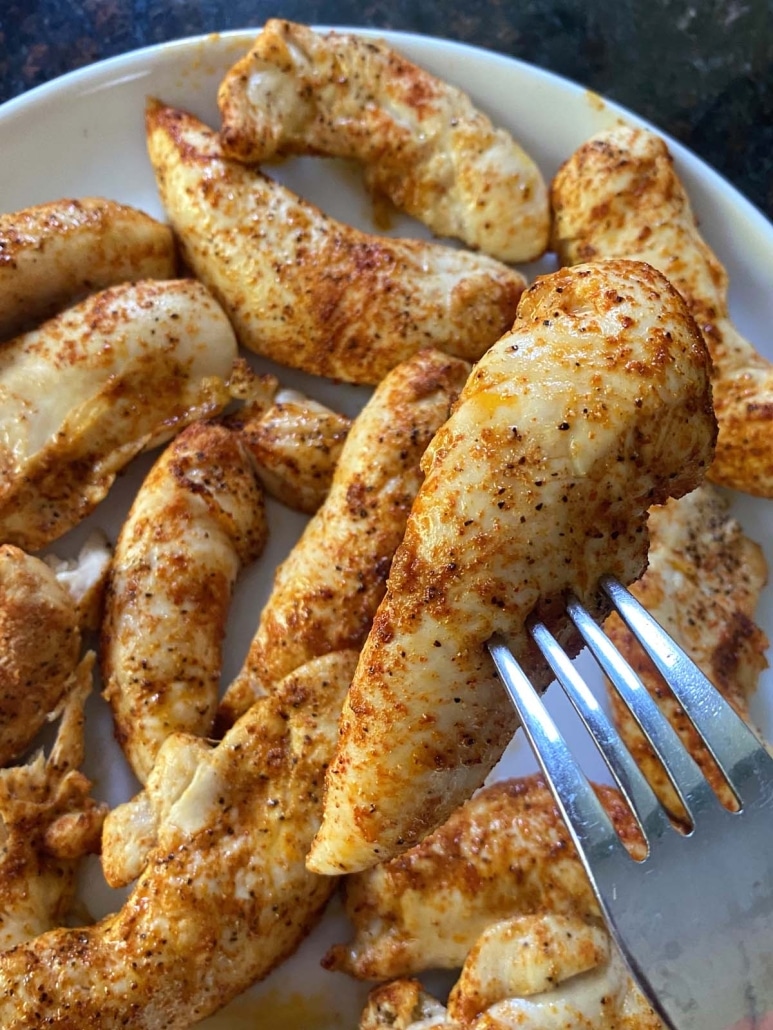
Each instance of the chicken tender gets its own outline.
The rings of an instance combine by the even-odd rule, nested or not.
[[[700,234],[685,190],[674,169],[672,157],[663,139],[643,129],[620,126],[589,139],[562,167],[552,185],[555,245],[561,259],[568,264],[618,256],[646,261],[663,272],[685,299],[708,345],[713,364],[713,401],[719,425],[717,449],[709,477],[718,484],[765,497],[773,497],[773,365],[763,357],[738,333],[729,316],[727,298],[728,281],[725,269]]]
[[[767,565],[761,547],[746,536],[738,522],[727,513],[728,501],[713,488],[706,485],[678,500],[652,510],[649,521],[651,539],[648,570],[630,590],[689,654],[742,718],[750,722],[749,702],[766,664],[767,637],[754,621],[755,610],[767,577]],[[611,615],[605,626],[606,633],[632,664],[725,804],[733,805],[733,795],[694,728],[669,688],[617,615]],[[628,747],[667,808],[678,817],[686,815],[665,772],[629,712],[613,689],[609,692],[616,723]]]
[[[418,845],[390,861],[351,876],[344,881],[346,913],[356,932],[351,942],[333,946],[322,961],[325,966],[365,980],[384,980],[415,975],[429,969],[458,969],[482,932],[492,923],[512,917],[548,913],[580,919],[585,923],[603,925],[595,896],[549,789],[539,776],[499,781],[484,788]],[[595,789],[618,834],[635,857],[644,857],[644,847],[632,815],[617,791],[599,784]]]
[[[573,1027],[600,1030],[663,1030],[663,1024],[633,982],[620,955],[603,930],[564,916],[537,915],[493,924],[481,935],[466,960],[460,976],[449,997],[447,1010],[425,992],[417,981],[397,981],[371,991],[359,1030],[377,1030],[388,1027],[394,1030],[568,1030]]]
[[[98,851],[102,824],[107,809],[89,796],[91,784],[79,770],[84,757],[83,708],[91,689],[94,653],[85,656],[73,675],[74,685],[63,706],[56,742],[47,760],[40,751],[28,764],[0,770],[0,818],[2,825],[0,844],[0,952],[62,924],[73,900],[78,863],[84,855]],[[26,1025],[40,1025],[34,1019]]]
[[[21,755],[65,695],[80,655],[81,638],[77,615],[71,596],[44,562],[11,545],[2,545],[0,549],[0,732],[0,765],[6,765]]]
[[[96,529],[90,533],[75,558],[63,558],[51,553],[44,554],[43,560],[53,572],[59,584],[66,589],[74,605],[77,623],[82,630],[97,631],[101,620],[103,600],[112,553],[104,532]]]
[[[256,472],[266,492],[289,507],[310,515],[314,514],[326,498],[351,422],[349,418],[294,390],[279,390],[271,405],[253,410],[248,406],[228,418],[226,424],[237,433],[254,461]]]
[[[475,360],[511,325],[525,282],[520,274],[487,257],[415,240],[400,240],[372,236],[335,221],[255,169],[224,158],[217,134],[190,115],[151,101],[146,112],[148,148],[164,206],[188,264],[225,307],[243,346],[287,366],[354,383],[377,384],[387,371],[422,348],[434,347],[468,360]]]
[[[278,19],[268,20],[249,51],[226,75],[217,94],[222,117],[221,139],[227,156],[255,164],[293,154],[327,154],[363,162],[367,187],[376,195],[386,195],[394,204],[425,223],[436,235],[456,237],[504,262],[534,261],[546,250],[549,232],[549,209],[546,185],[536,164],[506,130],[495,127],[466,94],[411,63],[382,42],[337,32],[317,33],[307,27]]]
[[[278,568],[271,593],[242,669],[227,690],[220,707],[218,723],[224,729],[281,678],[314,657],[332,651],[361,648],[383,595],[390,562],[403,534],[408,514],[421,482],[420,460],[428,443],[445,420],[470,371],[467,363],[433,351],[424,351],[394,369],[380,385],[350,430],[326,501],[309,523],[286,561]]]
[[[162,443],[190,421],[217,413],[229,401],[226,384],[236,353],[236,341],[227,318],[202,285],[192,280],[164,282],[147,281],[108,288],[0,349],[0,540],[31,550],[40,549],[76,525],[104,498],[118,473],[138,452]]]
[[[62,199],[0,216],[0,341],[33,327],[90,293],[127,281],[174,278],[176,270],[175,246],[171,229],[142,212],[111,200],[90,197],[79,199]]]
[[[316,921],[335,886],[335,879],[308,874],[303,861],[321,811],[322,771],[332,752],[341,703],[357,657],[351,653],[325,656],[289,677],[270,697],[259,701],[218,746],[207,750],[200,739],[176,734],[165,741],[157,761],[167,763],[178,793],[165,792],[168,812],[157,824],[155,847],[149,852],[146,868],[122,909],[93,926],[53,930],[0,955],[0,1024],[6,1030],[27,1030],[32,1026],[86,1030],[183,1030],[219,1008],[286,958]],[[191,778],[174,776],[177,754]],[[193,764],[185,757],[189,742],[198,760]]]
[[[541,278],[525,293],[515,325],[477,364],[449,420],[436,435],[422,460],[425,474],[344,707],[339,745],[327,776],[325,815],[308,864],[317,872],[355,872],[413,846],[483,783],[515,731],[516,719],[485,646],[492,634],[502,633],[537,687],[545,687],[552,677],[524,627],[533,612],[548,622],[571,652],[580,645],[563,610],[563,596],[571,589],[599,620],[608,614],[596,583],[606,572],[629,584],[647,567],[646,509],[696,487],[712,458],[715,435],[706,347],[680,296],[660,273],[642,263],[611,260],[564,270]]]
[[[141,486],[116,544],[107,593],[100,653],[105,695],[111,704],[117,737],[138,779],[144,784],[163,741],[175,731],[207,736],[211,732],[219,694],[221,655],[232,591],[240,567],[254,560],[264,548],[267,529],[263,499],[246,452],[236,436],[223,426],[198,422],[187,427],[165,450]]]

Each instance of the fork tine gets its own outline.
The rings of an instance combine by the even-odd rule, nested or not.
[[[603,577],[600,584],[625,623],[638,640],[670,687],[741,803],[757,795],[760,781],[773,774],[773,758],[761,748],[759,740],[694,663],[627,589],[612,577]]]
[[[616,689],[661,761],[690,818],[694,821],[696,812],[709,810],[721,804],[697,764],[685,749],[674,729],[666,719],[636,674],[576,597],[569,596],[566,606],[567,613],[590,649],[594,657]]]
[[[593,741],[609,768],[617,784],[635,816],[649,848],[650,841],[674,829],[664,809],[613,725],[569,657],[544,623],[536,622],[529,626],[530,633],[590,734]]]
[[[531,683],[501,637],[494,635],[486,645],[538,761],[591,881],[595,885],[600,866],[611,860],[623,858],[631,860],[610,819]]]

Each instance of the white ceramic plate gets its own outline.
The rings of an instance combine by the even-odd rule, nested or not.
[[[6,104],[0,111],[0,202],[5,212],[64,196],[105,195],[163,216],[144,146],[143,107],[148,94],[188,109],[212,124],[217,124],[216,88],[226,68],[246,50],[256,30],[210,36],[149,48],[78,71]],[[578,86],[517,61],[458,44],[411,35],[369,33],[384,36],[410,58],[469,92],[494,121],[509,128],[534,156],[549,179],[562,161],[587,137],[621,119],[640,123],[639,119]],[[773,226],[720,177],[674,141],[669,141],[706,237],[731,272],[731,311],[740,329],[771,359]],[[212,1027],[268,1027],[355,1028],[366,989],[339,974],[324,973],[317,963],[326,945],[347,932],[335,906],[291,961],[203,1026]],[[273,568],[283,558],[302,528],[303,519],[283,509],[281,519],[273,518],[269,551],[239,584],[227,640],[224,679],[227,683],[239,668],[270,585]],[[371,230],[370,204],[350,170],[336,162],[304,159],[280,167],[278,177],[335,216]],[[89,710],[89,740],[101,743],[90,748],[86,769],[99,796],[117,804],[137,789],[116,746],[110,749],[111,729],[104,703],[95,696]],[[141,458],[88,523],[102,526],[114,540],[121,520],[151,458]],[[763,543],[773,566],[773,502],[737,497],[733,508],[749,534]],[[282,371],[282,380],[353,414],[361,404],[365,393]],[[96,915],[120,905],[121,897],[95,885],[100,875],[96,862],[89,868],[87,901]],[[754,704],[757,721],[773,736],[772,675],[767,673]],[[522,741],[511,748],[499,769],[507,774],[533,767]],[[87,528],[81,527],[54,546],[58,554],[74,553]],[[773,605],[768,591],[760,604],[760,622],[773,638]],[[601,779],[604,770],[590,746],[579,745],[589,773]],[[428,235],[418,224],[402,218],[391,227],[394,234]],[[567,717],[556,690],[548,693],[561,723]],[[527,270],[529,274],[552,267],[550,258]],[[279,515],[278,506],[270,505],[270,515]]]

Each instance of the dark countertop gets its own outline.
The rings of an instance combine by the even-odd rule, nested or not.
[[[604,0],[469,0],[461,9],[443,0],[279,0],[271,4],[257,0],[0,0],[0,102],[75,68],[142,46],[204,32],[260,25],[267,17],[278,16],[318,24],[368,26],[438,35],[513,55],[568,77],[632,109],[686,144],[738,187],[754,203],[773,220],[773,0],[622,0],[614,5]]]

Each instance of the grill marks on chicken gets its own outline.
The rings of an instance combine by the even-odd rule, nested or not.
[[[150,279],[174,279],[176,270],[175,246],[171,229],[143,212],[108,199],[88,197],[77,199],[62,199],[0,216],[0,341],[29,329],[91,293],[123,282]]]
[[[163,443],[190,421],[218,413],[229,400],[226,384],[236,353],[236,340],[225,315],[202,285],[190,279],[167,282],[147,281],[113,287],[92,296],[36,329],[4,345],[0,353],[0,540],[31,550],[40,549],[79,523],[104,498],[119,471],[142,450]]]
[[[163,740],[176,730],[203,735],[211,733],[218,697],[221,667],[221,653],[232,590],[240,567],[258,557],[266,542],[267,528],[262,494],[254,478],[249,457],[236,436],[223,426],[196,422],[179,434],[157,461],[139,491],[119,537],[112,562],[101,634],[100,653],[105,692],[113,711],[116,734],[138,779],[144,784]]]
[[[224,730],[276,681],[311,658],[332,651],[361,647],[384,591],[391,560],[403,534],[408,514],[422,480],[420,461],[428,444],[445,420],[469,373],[468,364],[435,351],[423,351],[396,368],[385,378],[354,423],[348,435],[326,499],[275,576],[274,584],[242,670],[225,693],[218,716],[219,727]]]
[[[439,236],[452,236],[505,262],[533,261],[546,250],[549,228],[548,193],[537,165],[507,131],[495,128],[465,93],[421,69],[381,42],[339,32],[317,33],[305,26],[271,18],[257,37],[249,53],[228,72],[220,86],[218,99],[222,117],[221,137],[225,154],[246,163],[259,163],[293,154],[330,155],[362,162],[367,187],[425,223]]]
[[[436,435],[422,460],[425,474],[344,707],[339,746],[327,777],[325,816],[309,858],[310,868],[320,872],[353,872],[387,858],[416,843],[480,786],[508,743],[517,725],[484,644],[496,632],[502,633],[536,684],[546,686],[550,676],[525,632],[525,619],[537,610],[571,649],[576,646],[559,600],[571,589],[599,619],[606,614],[595,585],[607,572],[630,584],[646,567],[648,507],[696,487],[712,457],[717,425],[712,412],[707,349],[682,299],[659,272],[639,262],[611,261],[565,269],[540,279],[525,293],[514,328],[478,362],[448,422]]]
[[[244,347],[287,366],[350,382],[376,385],[390,369],[422,348],[434,347],[467,360],[476,360],[511,324],[526,280],[517,272],[488,257],[416,240],[400,240],[370,235],[333,220],[254,168],[226,159],[216,133],[188,114],[152,101],[146,115],[148,149],[164,206],[190,268],[212,291],[227,312]]]
[[[773,497],[773,366],[740,335],[729,317],[727,298],[728,281],[725,269],[700,234],[687,194],[674,168],[673,159],[664,141],[646,130],[621,126],[597,135],[581,146],[559,171],[550,189],[554,215],[554,243],[562,261],[571,264],[602,258],[627,258],[645,261],[662,271],[685,299],[704,336],[713,362],[713,401],[719,424],[719,439],[710,478],[718,484],[760,496]]]

